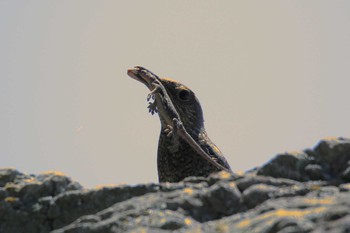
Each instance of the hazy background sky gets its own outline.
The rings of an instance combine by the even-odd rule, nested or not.
[[[149,91],[141,84],[126,76],[126,69],[139,64],[150,69],[160,76],[172,77],[193,89],[201,102],[209,136],[223,152],[234,171],[245,171],[266,162],[278,153],[314,146],[319,139],[332,136],[350,137],[350,1],[326,1],[320,0],[298,1],[125,1],[28,1],[0,0],[0,167],[13,167],[25,173],[38,173],[50,170],[61,171],[88,187],[100,184],[157,182],[156,155],[160,125],[158,116],[148,115],[146,97]]]

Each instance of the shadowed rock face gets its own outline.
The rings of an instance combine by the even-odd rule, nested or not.
[[[0,232],[10,233],[15,232],[52,232],[56,233],[67,232],[101,233],[106,232],[165,232],[169,231],[192,232],[350,232],[350,140],[340,138],[322,141],[313,149],[309,149],[302,152],[280,154],[261,167],[244,174],[234,175],[223,172],[206,177],[189,177],[178,183],[146,184],[102,187],[97,189],[83,189],[78,183],[59,173],[49,173],[37,175],[27,175],[12,169],[0,169]]]

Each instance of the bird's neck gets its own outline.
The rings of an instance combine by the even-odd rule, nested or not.
[[[189,133],[193,139],[197,141],[197,140],[202,138],[205,134],[206,136],[206,131],[203,122],[196,122],[196,124],[190,124],[184,121],[185,122],[182,122],[188,134]],[[161,117],[160,117],[162,133],[165,129],[167,129],[169,124],[168,124],[166,120]]]

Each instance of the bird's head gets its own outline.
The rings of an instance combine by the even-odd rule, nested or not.
[[[169,103],[166,102],[167,98],[163,92],[162,88],[159,87],[159,85],[163,86],[169,98],[176,110],[184,126],[189,133],[198,133],[204,129],[204,122],[202,109],[198,99],[195,95],[193,91],[186,86],[172,79],[168,78],[160,78],[151,72],[146,69],[142,67],[137,67],[128,70],[128,75],[144,84],[152,91],[156,88],[158,89],[152,94],[155,98],[155,102],[150,104],[150,111],[154,104],[159,114],[162,125],[162,127],[166,127],[166,125],[172,125],[172,121],[173,117],[172,112],[168,109]],[[192,131],[198,131],[196,132],[190,132]]]
[[[173,104],[177,111],[180,116],[181,120],[187,130],[194,128],[198,130],[202,128],[204,120],[203,119],[203,114],[201,106],[194,92],[186,86],[174,80],[167,78],[160,78],[161,82],[165,88]],[[158,112],[161,118],[163,117],[161,111]],[[158,107],[158,102],[157,105]]]

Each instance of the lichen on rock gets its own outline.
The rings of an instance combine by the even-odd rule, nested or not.
[[[280,154],[261,167],[244,174],[215,173],[208,177],[189,177],[178,183],[170,183],[108,186],[91,189],[85,189],[78,183],[61,173],[49,172],[37,175],[28,175],[13,169],[0,169],[0,232],[66,233],[81,232],[87,233],[124,232],[324,232],[350,232],[350,186],[349,182],[350,166],[350,140],[342,138],[333,139],[323,140],[313,148],[298,152]]]

